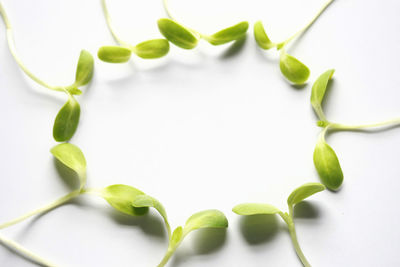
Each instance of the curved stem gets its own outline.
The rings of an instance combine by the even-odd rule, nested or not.
[[[168,249],[165,255],[162,260],[157,266],[158,267],[164,267],[168,262],[171,257],[174,253],[177,247],[175,247],[171,249]]]
[[[32,216],[45,212],[49,211],[69,201],[75,197],[81,194],[80,190],[76,190],[60,198],[55,201],[40,208],[27,213],[17,218],[7,222],[0,225],[0,229],[4,229],[5,228],[16,224]]]
[[[353,130],[371,128],[381,127],[390,126],[395,126],[400,124],[400,118],[396,118],[394,119],[388,120],[376,123],[369,124],[355,125],[348,125],[335,123],[331,123],[330,125],[332,129],[341,130]]]
[[[24,72],[24,73],[37,83],[49,89],[56,91],[64,91],[63,87],[57,86],[52,86],[43,81],[37,77],[31,72],[29,70],[23,63],[21,59],[19,57],[16,51],[15,45],[11,24],[8,18],[4,8],[1,2],[0,3],[0,13],[2,17],[6,27],[6,33],[9,49],[16,62]]]
[[[115,32],[114,28],[113,28],[110,16],[108,10],[105,0],[101,0],[102,5],[104,14],[107,24],[108,27],[113,37],[116,41],[122,45],[129,47],[131,46],[126,42],[119,38]]]
[[[19,244],[12,240],[7,238],[0,234],[0,242],[4,244],[6,246],[24,256],[32,260],[41,265],[49,267],[55,267],[56,265],[48,261],[29,250],[23,247]]]
[[[167,15],[170,19],[175,20],[175,18],[173,17],[168,4],[168,0],[163,0],[163,5],[164,9],[167,14]]]
[[[293,217],[293,206],[289,205],[288,204],[289,212],[290,213],[286,213],[280,212],[278,213],[282,218],[285,222],[287,224],[290,236],[295,249],[297,255],[302,263],[305,267],[311,267],[310,263],[309,263],[304,255],[298,242]]]
[[[279,49],[283,47],[295,38],[297,37],[306,31],[318,18],[323,12],[334,0],[328,0],[320,9],[310,22],[297,32],[289,38],[283,42],[278,45]]]
[[[292,223],[288,225],[290,236],[295,249],[297,255],[305,267],[311,267],[310,263],[309,263],[304,255],[298,242],[295,227],[293,221],[293,219],[291,219],[292,221]]]
[[[319,142],[323,142],[326,143],[325,138],[325,136],[328,130],[330,129],[331,125],[329,125],[324,128],[323,129],[320,133],[318,138],[319,140]]]

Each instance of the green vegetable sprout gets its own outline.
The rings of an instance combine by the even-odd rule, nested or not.
[[[121,46],[105,46],[101,47],[98,51],[98,57],[103,61],[110,63],[123,63],[129,61],[131,56],[132,52],[138,56],[145,59],[154,59],[162,57],[166,55],[169,51],[169,42],[164,39],[154,39],[142,42],[134,46],[133,46],[119,38],[114,29],[112,25],[110,17],[105,0],[102,0],[102,4],[105,17],[108,27],[113,37]]]
[[[318,126],[323,128],[319,136],[314,152],[313,158],[316,169],[323,184],[330,190],[338,190],[343,182],[343,173],[337,156],[334,150],[326,143],[325,136],[328,131],[349,131],[364,130],[369,128],[393,126],[400,124],[400,118],[390,120],[377,123],[360,125],[346,125],[337,123],[333,123],[327,120],[322,107],[322,102],[324,98],[327,86],[335,71],[334,69],[330,69],[319,76],[312,87],[311,98],[310,97],[311,104],[315,112],[319,119],[317,123]]]
[[[35,215],[42,214],[60,206],[81,195],[85,194],[89,194],[101,197],[107,201],[113,208],[125,214],[133,216],[141,216],[147,214],[150,207],[155,208],[159,213],[163,219],[166,227],[169,240],[169,245],[165,256],[159,266],[164,266],[187,234],[194,230],[202,228],[226,228],[228,224],[227,220],[223,213],[217,210],[208,210],[196,213],[189,218],[186,223],[184,228],[180,227],[176,228],[172,234],[165,209],[161,203],[156,199],[129,185],[117,184],[108,186],[104,188],[86,188],[86,160],[81,150],[75,145],[68,143],[62,143],[52,148],[51,152],[56,159],[65,166],[75,172],[79,180],[79,188],[58,199],[53,202],[0,225],[0,229],[6,228],[21,222]],[[34,261],[45,266],[56,266],[38,255],[24,248],[15,242],[0,235],[0,241],[17,252]]]
[[[16,62],[28,77],[29,77],[34,81],[42,86],[55,91],[65,92],[68,97],[67,101],[57,114],[54,124],[53,131],[53,137],[58,142],[64,142],[70,140],[73,136],[79,124],[80,112],[80,106],[74,97],[74,95],[79,95],[83,92],[77,88],[88,84],[92,78],[94,67],[94,62],[93,58],[89,52],[83,49],[80,54],[77,66],[74,83],[68,86],[56,86],[50,85],[35,76],[23,63],[17,54],[10,21],[9,20],[2,3],[0,3],[0,13],[5,23],[7,38],[9,49]]]
[[[203,39],[213,45],[220,45],[228,43],[234,41],[238,40],[244,37],[248,29],[249,25],[247,21],[244,21],[232,26],[219,31],[211,35],[206,35],[199,32],[195,30],[188,28],[177,22],[170,12],[168,5],[167,0],[163,0],[164,8],[169,18],[163,18],[158,20],[158,27],[162,35],[168,40],[175,45],[181,48],[186,49],[192,49],[196,47],[200,39]]]
[[[306,267],[310,267],[311,266],[304,255],[302,251],[298,242],[293,218],[293,214],[294,206],[310,196],[321,191],[325,190],[325,186],[319,183],[306,183],[293,191],[289,196],[287,200],[288,208],[289,212],[283,212],[277,208],[269,204],[257,203],[248,203],[240,204],[234,207],[233,210],[236,214],[241,215],[247,216],[252,215],[271,215],[278,214],[283,220],[287,224],[291,239],[293,243],[296,252],[303,265]]]
[[[228,222],[225,216],[221,211],[217,210],[203,210],[205,211],[198,212],[192,215],[186,222],[184,227],[180,226],[175,229],[169,239],[169,243],[167,251],[164,257],[158,266],[159,267],[165,266],[180,244],[187,235],[191,232],[198,229],[207,228],[228,228]],[[141,202],[135,201],[134,204],[135,206]]]
[[[310,71],[308,67],[296,58],[287,53],[285,49],[286,45],[296,38],[304,33],[317,19],[323,12],[334,0],[328,0],[309,23],[285,41],[278,43],[271,42],[271,41],[266,33],[263,25],[261,21],[257,21],[254,26],[254,35],[256,42],[261,49],[267,50],[276,47],[277,50],[280,50],[280,69],[283,75],[291,82],[297,85],[303,84],[309,79]]]

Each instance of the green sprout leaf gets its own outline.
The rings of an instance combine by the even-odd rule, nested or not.
[[[129,61],[129,60],[131,56],[131,50],[127,48],[116,46],[102,46],[98,51],[98,58],[102,60],[103,61],[111,63],[123,63]]]
[[[310,71],[307,66],[294,57],[290,55],[283,51],[282,52],[280,56],[280,69],[282,73],[287,79],[293,83],[298,85],[303,84],[308,80],[310,73]]]
[[[179,226],[174,230],[172,235],[170,241],[169,247],[174,248],[176,248],[181,241],[182,239],[183,234],[183,230],[181,226]]]
[[[161,203],[156,199],[150,196],[144,194],[142,195],[138,195],[134,200],[132,204],[135,208],[151,207],[155,208],[160,214],[164,220],[165,223],[168,231],[168,235],[169,237],[171,231],[167,216],[165,209]]]
[[[54,123],[53,130],[53,136],[56,141],[61,142],[67,141],[71,139],[75,132],[77,128],[79,122],[80,114],[80,106],[79,104],[72,95],[69,95],[69,99],[60,110],[57,115]]]
[[[79,177],[81,182],[81,186],[85,184],[84,180],[86,175],[86,160],[81,150],[76,146],[72,144],[68,143],[63,143],[57,145],[53,147],[50,151],[54,157],[64,165],[77,173]]]
[[[82,50],[80,54],[76,71],[75,81],[74,85],[79,86],[83,86],[89,83],[92,78],[93,74],[94,66],[94,60],[92,56],[88,51],[84,50]]]
[[[149,59],[153,59],[162,57],[166,55],[169,51],[169,42],[165,39],[155,39],[153,40],[149,40],[138,44],[134,47],[133,48],[133,52],[138,56],[142,58]]]
[[[322,103],[326,90],[329,81],[332,77],[335,71],[334,69],[330,69],[319,76],[317,80],[314,83],[312,87],[311,96],[310,100],[313,108],[321,120],[325,120],[325,117],[322,110]]]
[[[137,208],[133,206],[133,203],[138,196],[145,195],[142,191],[128,185],[116,184],[117,185],[112,185],[105,188],[101,191],[101,195],[112,207],[121,212],[129,215],[136,216],[140,216],[146,214],[148,211],[148,207],[143,207]]]
[[[190,232],[197,229],[204,228],[226,228],[228,227],[228,223],[227,219],[224,214],[220,211],[216,210],[206,210],[194,214],[187,220],[184,229],[184,233],[185,235]]]
[[[291,205],[295,205],[300,202],[312,195],[321,191],[325,190],[325,186],[319,183],[307,183],[295,189],[289,196],[287,200],[288,205],[293,206]]]
[[[204,36],[204,37],[207,41],[213,45],[220,45],[233,41],[237,40],[243,37],[246,33],[248,29],[249,25],[247,21],[245,21],[239,23],[235,25],[222,30],[210,36]]]
[[[184,49],[192,49],[197,46],[198,39],[194,33],[190,30],[170,19],[164,18],[158,20],[158,27],[162,35],[169,41],[175,45]]]
[[[319,140],[315,148],[313,158],[315,166],[322,182],[326,187],[332,190],[337,190],[341,185],[343,181],[343,175],[339,161],[336,154],[332,148],[328,144],[322,140]]]
[[[276,46],[276,44],[271,42],[265,31],[265,30],[261,21],[257,21],[254,25],[254,36],[257,44],[263,49],[267,50],[272,48]]]
[[[281,211],[277,208],[269,204],[255,203],[243,203],[245,204],[240,204],[236,206],[232,209],[232,211],[239,215],[249,215],[268,214],[275,214],[280,212]]]

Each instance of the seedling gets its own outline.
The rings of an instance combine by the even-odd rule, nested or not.
[[[74,83],[68,86],[56,86],[50,85],[37,77],[25,66],[17,54],[11,25],[4,8],[0,2],[0,12],[6,27],[7,38],[9,49],[16,62],[27,76],[40,85],[54,91],[66,92],[68,100],[58,113],[55,120],[53,130],[53,136],[56,141],[63,142],[70,140],[73,136],[79,124],[80,110],[80,106],[74,97],[74,95],[79,95],[83,92],[77,88],[88,84],[92,78],[94,67],[94,62],[93,58],[89,52],[83,49],[80,54],[77,66]]]
[[[162,35],[168,40],[175,45],[181,48],[186,49],[192,49],[196,47],[200,39],[203,39],[213,45],[220,45],[235,41],[244,37],[248,29],[249,25],[247,21],[244,21],[232,26],[219,31],[211,35],[207,35],[200,33],[200,32],[190,28],[188,28],[177,22],[177,21],[172,15],[169,9],[168,5],[167,0],[163,0],[165,10],[169,18],[163,18],[158,20],[158,27]]]
[[[161,267],[165,266],[180,244],[187,235],[191,232],[198,229],[207,228],[228,228],[228,222],[225,216],[221,211],[215,210],[206,210],[194,214],[187,220],[184,227],[180,226],[173,231],[172,235],[169,239],[169,243],[167,251],[164,257],[157,267]]]
[[[337,123],[333,123],[327,120],[322,107],[322,102],[324,98],[327,86],[334,73],[335,69],[330,69],[319,76],[313,85],[310,100],[312,106],[319,119],[317,123],[318,126],[323,128],[319,136],[314,152],[313,158],[316,169],[323,184],[330,190],[338,190],[343,182],[343,173],[337,156],[332,147],[328,145],[325,139],[326,132],[333,130],[336,131],[346,131],[364,130],[370,128],[394,126],[400,124],[400,118],[390,120],[372,124],[356,125],[346,125]]]
[[[280,69],[283,75],[291,82],[298,85],[304,84],[308,80],[310,73],[310,71],[308,67],[296,58],[292,56],[286,52],[285,47],[294,39],[298,37],[304,33],[317,19],[323,12],[334,0],[330,0],[326,2],[316,15],[308,24],[286,40],[282,42],[278,43],[271,42],[271,41],[266,33],[263,25],[261,21],[256,22],[254,26],[254,35],[256,42],[261,49],[267,50],[276,47],[277,50],[280,50]]]
[[[185,227],[177,227],[172,235],[171,230],[165,209],[161,203],[156,199],[129,185],[117,184],[108,186],[104,188],[86,188],[86,160],[83,153],[77,146],[67,143],[62,143],[52,148],[51,152],[56,159],[65,166],[75,172],[79,180],[79,188],[60,198],[53,202],[33,211],[27,213],[17,218],[0,225],[0,229],[3,229],[23,221],[35,215],[42,214],[62,205],[79,196],[85,194],[95,195],[103,198],[115,209],[125,214],[133,216],[141,216],[146,214],[151,206],[157,210],[163,219],[166,227],[169,241],[168,249],[165,256],[159,266],[164,266],[187,234],[194,230],[202,228],[226,228],[228,224],[227,220],[222,212],[215,210],[208,210],[197,213],[191,216],[187,221]],[[21,246],[15,242],[0,235],[0,242],[15,250],[19,253],[45,266],[55,266],[39,256]]]
[[[105,0],[102,0],[102,5],[107,25],[113,37],[121,46],[105,46],[101,47],[98,51],[98,57],[103,61],[111,63],[123,63],[129,61],[132,53],[133,53],[142,58],[147,59],[154,59],[162,57],[166,55],[169,51],[169,42],[164,39],[156,39],[145,41],[133,46],[119,38],[115,31],[113,26],[111,20]]]
[[[319,183],[306,183],[293,191],[289,196],[287,200],[288,208],[289,212],[283,212],[276,207],[269,204],[257,203],[248,203],[240,204],[234,207],[233,210],[236,214],[241,215],[247,216],[252,215],[261,215],[259,214],[271,215],[278,214],[283,220],[287,225],[290,235],[292,241],[296,252],[303,265],[306,267],[310,267],[311,266],[304,255],[302,251],[298,242],[293,217],[293,212],[294,206],[310,196],[321,191],[325,190],[325,186]]]

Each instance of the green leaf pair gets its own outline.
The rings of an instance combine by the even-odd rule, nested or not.
[[[288,54],[284,49],[286,42],[278,43],[272,43],[265,31],[264,27],[261,21],[257,21],[254,26],[254,35],[256,42],[261,49],[267,50],[276,47],[278,50],[282,50],[280,54],[280,69],[283,75],[290,81],[295,84],[300,85],[305,83],[308,79],[310,75],[310,71],[308,67],[296,58]]]
[[[74,171],[78,175],[80,182],[80,189],[83,189],[86,184],[86,160],[80,148],[72,144],[68,143],[63,143],[53,147],[50,151],[57,160],[67,167]]]
[[[313,85],[312,88],[310,100],[312,107],[320,119],[319,124],[326,129],[321,134],[321,136],[318,141],[314,150],[313,161],[322,183],[330,190],[338,190],[343,182],[343,173],[337,156],[334,150],[326,142],[324,136],[331,124],[326,119],[322,107],[322,102],[324,98],[328,84],[334,73],[335,69],[330,69],[320,75]]]
[[[252,215],[269,214],[269,215],[281,213],[279,209],[269,204],[253,203],[245,203],[237,205],[233,208],[233,212],[239,215]],[[290,206],[294,206],[310,196],[314,194],[324,190],[325,186],[319,183],[307,183],[295,189],[289,196],[286,203]]]
[[[98,51],[98,57],[103,61],[111,63],[123,63],[129,61],[131,56],[132,52],[138,56],[145,59],[154,59],[162,57],[166,55],[169,51],[169,42],[164,39],[153,39],[140,43],[135,46],[130,46],[129,48],[118,46],[105,46],[101,47]]]
[[[211,35],[204,35],[183,26],[177,22],[171,19],[166,18],[158,19],[158,27],[162,35],[169,41],[175,45],[181,48],[186,49],[192,49],[196,47],[200,38],[204,39],[213,45],[220,45],[240,39],[245,36],[248,29],[248,22],[245,21],[217,32]]]
[[[53,136],[56,141],[60,142],[64,142],[70,140],[76,131],[79,123],[80,113],[80,105],[72,95],[79,95],[83,92],[77,88],[79,87],[87,85],[91,80],[93,76],[94,66],[94,61],[92,56],[88,51],[82,50],[79,58],[75,77],[75,81],[72,85],[65,88],[65,92],[66,92],[68,96],[68,100],[60,110],[56,116],[53,128]]]
[[[166,253],[164,257],[158,266],[159,267],[165,266],[165,265],[176,250],[185,237],[187,235],[191,232],[198,229],[211,228],[228,228],[228,221],[224,214],[221,211],[212,209],[213,210],[206,210],[193,214],[186,222],[184,227],[180,226],[175,229],[172,234],[169,241],[169,245]]]
[[[325,186],[319,183],[306,183],[293,191],[288,197],[287,202],[289,209],[289,213],[285,213],[281,211],[277,208],[269,204],[257,203],[248,203],[240,204],[236,206],[232,209],[236,214],[241,215],[247,216],[252,215],[271,215],[278,214],[284,220],[288,227],[291,238],[297,254],[304,266],[311,266],[308,262],[304,255],[299,246],[295,229],[294,225],[293,214],[293,209],[295,205],[314,194],[325,190]]]

